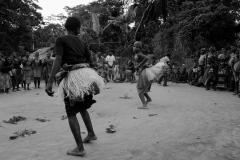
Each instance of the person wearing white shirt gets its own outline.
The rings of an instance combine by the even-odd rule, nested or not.
[[[107,57],[106,56],[106,61],[108,65],[109,72],[108,72],[110,80],[111,81],[113,81],[114,77],[114,72],[115,58],[113,54],[112,53],[111,51]]]

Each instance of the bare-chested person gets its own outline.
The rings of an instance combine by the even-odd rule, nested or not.
[[[168,65],[166,63],[162,62],[160,62],[156,64],[153,66],[150,64],[148,62],[150,58],[150,57],[144,54],[143,55],[142,49],[143,51],[143,45],[141,41],[137,41],[134,43],[133,50],[135,54],[135,59],[137,63],[136,67],[137,73],[139,76],[137,83],[137,89],[139,96],[140,99],[142,103],[142,107],[138,107],[138,109],[148,109],[147,107],[147,103],[152,101],[152,100],[148,94],[149,91],[152,83],[155,78],[160,74],[163,75],[164,72],[168,69]],[[146,97],[146,101],[145,99]]]

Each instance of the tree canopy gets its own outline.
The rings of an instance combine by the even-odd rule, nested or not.
[[[35,0],[1,0],[0,3],[0,37],[1,35],[0,44],[0,50],[3,50],[8,52],[16,50],[18,50],[19,45],[20,45],[24,46],[27,50],[31,50],[33,41],[33,31],[41,24],[43,24],[42,15],[36,11],[38,10],[36,9],[41,9],[35,2]]]
[[[237,22],[239,19],[239,10],[240,2],[232,0],[204,0],[200,1],[194,0],[183,1],[178,1],[178,2],[175,6],[175,13],[177,10],[177,14],[169,14],[165,23],[162,24],[160,28],[153,41],[155,46],[154,50],[157,55],[162,56],[167,53],[171,53],[176,59],[180,60],[184,57],[188,56],[193,56],[195,51],[200,49],[202,47],[206,47],[213,46],[219,49],[228,46],[233,45],[236,39],[237,28],[238,26]]]
[[[232,46],[237,38],[236,33],[240,32],[240,16],[239,12],[240,4],[239,0],[96,0],[86,5],[79,5],[72,7],[67,6],[64,8],[68,15],[77,17],[82,22],[81,38],[88,43],[93,51],[114,52],[121,56],[131,56],[132,45],[135,40],[141,40],[145,45],[145,53],[155,53],[156,57],[160,57],[168,53],[172,54],[174,59],[182,61],[184,57],[190,57],[194,55],[194,52],[203,47],[215,46],[217,48]],[[48,25],[42,26],[43,22],[42,15],[36,11],[41,8],[34,2],[37,0],[10,0],[0,0],[0,27],[1,31],[0,50],[17,50],[19,45],[22,45],[29,50],[33,49],[32,46],[38,47],[42,47],[46,46],[57,37],[64,34],[64,27],[60,24],[44,23]],[[49,20],[54,19],[64,22],[67,17],[61,13],[48,17]],[[99,27],[100,32],[93,27]],[[129,23],[133,23],[130,28]]]

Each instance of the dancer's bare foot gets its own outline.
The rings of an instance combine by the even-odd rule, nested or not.
[[[67,151],[68,156],[69,155],[78,156],[83,156],[87,153],[86,152],[83,148],[83,150],[78,150],[80,149],[76,148],[75,149]]]
[[[86,143],[87,143],[93,140],[97,140],[97,139],[96,135],[91,136],[89,135],[81,142]]]
[[[148,109],[147,106],[147,104],[143,105],[142,107],[138,107],[138,109]]]
[[[152,102],[152,99],[147,99],[147,103]]]

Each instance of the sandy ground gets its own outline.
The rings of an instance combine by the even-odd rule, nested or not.
[[[158,84],[153,84],[150,94],[153,100],[149,105],[149,110],[140,110],[136,108],[141,105],[136,92],[136,84],[117,84],[109,83],[107,89],[102,91],[100,95],[95,96],[97,103],[92,106],[89,110],[94,127],[98,140],[88,144],[84,144],[87,154],[84,158],[65,155],[66,151],[75,147],[75,143],[71,132],[67,120],[61,120],[62,115],[65,115],[65,110],[63,105],[59,105],[58,99],[49,97],[44,93],[44,89],[40,89],[0,95],[0,115],[1,119],[0,126],[0,160],[73,160],[77,159],[94,160],[240,160],[240,99],[228,92],[218,91],[206,91],[202,88],[193,87],[186,84],[174,84],[170,83],[168,87],[159,86]],[[9,136],[12,136],[14,132],[23,130],[30,129],[38,131],[35,134],[14,140],[9,140]],[[14,124],[3,123],[2,120],[7,120],[14,116],[22,116],[27,117],[27,120]],[[106,133],[106,129],[111,124],[116,126],[117,132],[112,134]],[[86,129],[79,114],[78,117],[80,122],[83,139],[86,135]],[[39,122],[35,120],[37,118],[45,118],[51,120],[48,122]],[[130,99],[120,99],[127,93]],[[151,114],[158,114],[154,116],[148,116]]]

